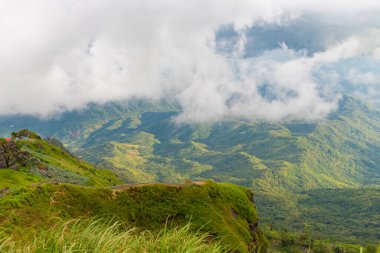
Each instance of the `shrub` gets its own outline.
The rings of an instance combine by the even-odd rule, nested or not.
[[[319,243],[316,243],[313,249],[313,252],[316,253],[334,253],[333,249],[332,248],[331,244],[322,242],[317,242]]]
[[[371,244],[369,245],[367,245],[364,252],[367,253],[377,253],[378,248],[377,245]]]

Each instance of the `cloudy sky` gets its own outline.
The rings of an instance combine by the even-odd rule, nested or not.
[[[65,111],[83,108],[90,102],[101,103],[126,100],[133,98],[150,99],[174,99],[182,106],[183,112],[177,120],[188,122],[201,122],[234,117],[275,121],[300,119],[313,120],[322,118],[335,109],[342,94],[348,93],[374,103],[380,98],[379,69],[380,52],[380,2],[367,0],[356,1],[266,0],[65,0],[58,1],[44,0],[0,0],[0,115],[27,114],[43,117],[50,117]]]

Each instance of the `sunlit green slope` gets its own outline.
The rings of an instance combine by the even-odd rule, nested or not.
[[[110,220],[117,221],[126,226],[132,226],[153,231],[160,230],[165,227],[183,226],[191,222],[191,230],[195,232],[199,230],[210,234],[209,240],[218,240],[230,250],[235,250],[239,252],[247,252],[251,250],[265,250],[267,243],[259,227],[257,213],[252,201],[253,194],[245,188],[229,184],[217,184],[213,182],[205,183],[192,183],[180,185],[164,185],[156,184],[107,188],[76,186],[71,184],[44,184],[37,186],[33,186],[12,192],[0,198],[0,232],[7,236],[11,235],[16,239],[30,241],[34,233],[49,229],[55,225],[58,221],[81,218],[86,219],[100,218],[106,221]]]
[[[174,104],[161,102],[151,103],[142,101],[101,106],[93,105],[81,112],[66,113],[58,119],[52,119],[47,122],[25,117],[1,118],[0,123],[1,131],[6,132],[12,129],[27,127],[40,131],[46,136],[54,136],[60,138],[73,153],[100,167],[111,169],[128,183],[153,182],[182,182],[186,179],[200,180],[211,179],[230,182],[250,187],[257,192],[257,204],[265,224],[273,223],[275,227],[302,229],[310,223],[316,227],[324,221],[316,216],[312,222],[303,219],[305,212],[299,204],[309,195],[307,191],[330,188],[357,189],[358,193],[362,187],[378,188],[380,183],[380,112],[351,97],[346,96],[342,100],[338,110],[319,122],[303,122],[269,123],[235,120],[205,124],[175,124],[173,118],[181,111]],[[325,227],[339,235],[341,230],[333,226]],[[352,231],[353,237],[364,239],[369,237],[357,235]],[[340,226],[350,226],[342,218]],[[318,202],[313,202],[314,207],[318,207]]]
[[[349,97],[345,97],[338,112],[323,121],[314,123],[294,122],[283,124],[269,124],[256,122],[234,121],[197,125],[180,125],[173,123],[172,118],[176,113],[172,107],[163,106],[168,112],[158,106],[135,107],[133,112],[120,117],[120,113],[113,119],[106,122],[98,122],[95,127],[91,123],[80,129],[64,129],[60,128],[50,131],[62,136],[71,149],[88,161],[113,169],[128,181],[132,182],[155,181],[180,181],[186,178],[200,179],[205,178],[228,181],[271,191],[274,189],[298,191],[308,189],[354,187],[365,185],[378,185],[380,176],[379,159],[377,155],[380,150],[380,113]],[[70,134],[62,135],[66,131],[86,133],[74,137]],[[107,107],[103,107],[103,111],[97,110],[103,113],[107,112]]]
[[[61,144],[57,140],[45,139],[26,129],[12,134],[12,138],[0,138],[0,219],[0,249],[8,249],[12,242],[23,241],[22,244],[29,245],[34,241],[34,237],[51,229],[59,222],[80,218],[89,223],[94,219],[105,221],[119,222],[124,228],[131,227],[152,231],[162,231],[165,227],[190,226],[189,234],[199,231],[209,234],[206,239],[238,252],[247,252],[253,250],[263,252],[267,245],[266,239],[259,227],[258,215],[253,202],[253,193],[246,188],[226,183],[202,182],[188,182],[184,184],[166,184],[122,185],[123,181],[110,170],[97,168],[77,158],[60,148]]]
[[[29,138],[6,140],[0,137],[0,160],[4,159],[5,163],[0,168],[0,188],[7,190],[44,182],[61,182],[91,186],[101,186],[114,185],[122,182],[112,171],[103,169],[98,169],[86,162],[80,160],[56,146],[51,144],[47,141],[41,139],[37,134],[35,137]]]

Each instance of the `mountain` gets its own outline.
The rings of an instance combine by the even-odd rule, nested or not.
[[[69,150],[78,156],[100,167],[112,170],[127,183],[158,182],[176,183],[188,179],[197,180],[212,179],[216,181],[225,181],[249,187],[257,193],[256,202],[262,217],[263,225],[280,229],[306,230],[310,228],[321,235],[328,234],[340,240],[352,242],[380,240],[379,223],[375,221],[376,214],[366,203],[372,193],[362,188],[370,188],[376,190],[380,184],[380,112],[353,97],[345,96],[342,100],[338,110],[319,122],[292,122],[274,123],[240,120],[228,120],[221,122],[202,124],[177,124],[172,120],[181,110],[174,104],[162,101],[158,102],[136,101],[125,103],[112,103],[104,105],[92,105],[80,112],[68,112],[55,119],[41,120],[30,117],[5,117],[0,120],[1,132],[6,133],[13,129],[28,127],[41,133],[46,136],[53,136],[61,140]],[[339,189],[354,189],[362,198],[355,199],[358,204],[368,208],[360,211],[366,213],[357,228],[358,232],[367,229],[365,216],[374,221],[367,233],[359,233],[349,230],[353,222],[346,216],[339,216],[339,224],[326,224],[326,220],[318,215],[308,216],[308,213],[324,208],[329,212],[337,212],[329,205],[323,207],[323,203],[336,200],[337,194],[325,195],[325,188],[337,193]]]
[[[56,146],[49,143],[48,141],[42,140],[40,136],[28,130],[21,130],[22,135],[15,133],[17,137],[5,139],[0,139],[0,188],[7,189],[17,188],[34,184],[39,184],[48,182],[61,183],[68,183],[89,186],[108,186],[123,183],[112,171],[103,169],[95,169],[92,165],[77,158]]]
[[[184,184],[158,184],[122,185],[122,180],[110,170],[97,168],[75,157],[60,147],[62,144],[50,138],[45,140],[32,131],[24,129],[18,132],[13,132],[10,138],[0,138],[0,162],[4,161],[0,169],[0,250],[20,241],[26,243],[34,240],[34,235],[46,233],[60,221],[101,219],[106,222],[116,221],[125,227],[143,229],[154,233],[163,229],[180,226],[185,226],[190,222],[191,231],[207,233],[207,241],[218,241],[229,250],[240,252],[264,252],[268,244],[259,226],[257,212],[253,202],[253,193],[246,188],[226,183],[204,182],[188,182]],[[202,239],[198,239],[203,243],[208,243]]]

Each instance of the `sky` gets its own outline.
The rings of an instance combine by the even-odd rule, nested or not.
[[[147,99],[151,100],[170,99],[176,101],[182,108],[182,112],[175,120],[179,122],[205,122],[222,120],[228,118],[271,121],[307,120],[312,121],[322,119],[336,109],[343,94],[353,95],[371,103],[380,102],[380,69],[378,64],[380,60],[380,2],[367,0],[356,1],[264,0],[65,0],[58,1],[42,0],[0,0],[0,115],[26,114],[44,118],[52,117],[63,112],[81,109],[90,103],[103,103],[136,99]]]

